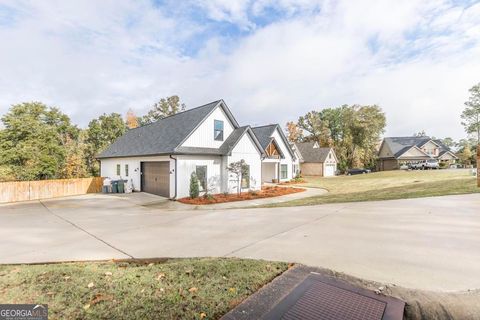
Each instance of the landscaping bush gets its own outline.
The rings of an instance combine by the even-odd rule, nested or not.
[[[448,163],[444,162],[440,162],[439,164],[439,168],[442,169],[444,169],[448,167]]]
[[[197,177],[195,173],[193,172],[192,172],[190,180],[190,185],[189,194],[191,199],[197,198],[199,195],[199,182]]]

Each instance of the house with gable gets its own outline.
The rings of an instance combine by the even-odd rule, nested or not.
[[[414,136],[410,137],[388,137],[384,138],[379,150],[378,157],[377,167],[379,171],[394,170],[399,169],[402,165],[406,165],[424,160],[433,159],[449,164],[454,163],[458,158],[452,151],[439,140],[433,139],[427,136],[421,136],[419,137]]]
[[[238,191],[238,186],[244,191],[261,189],[262,182],[275,180],[286,181],[292,179],[292,164],[294,160],[294,154],[278,124],[261,127],[240,126],[231,111],[223,100],[218,100],[165,118],[148,125],[129,130],[98,155],[101,165],[101,176],[113,179],[122,179],[131,181],[134,191],[142,191],[173,199],[189,196],[190,177],[193,172],[197,175],[201,192],[213,194],[226,192],[233,193]],[[248,168],[241,176],[239,181],[236,176],[227,170],[230,163],[244,160]]]

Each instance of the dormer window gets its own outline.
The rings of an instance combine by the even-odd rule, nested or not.
[[[313,146],[313,148],[316,148],[314,149],[319,148],[319,146],[318,142],[315,142]]]
[[[223,135],[224,129],[224,125],[223,121],[219,120],[214,120],[214,140],[218,141],[222,141],[224,140]]]

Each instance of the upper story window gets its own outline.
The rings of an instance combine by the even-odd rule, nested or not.
[[[214,120],[214,140],[219,141],[223,141],[224,139],[224,125],[223,121],[219,120]]]

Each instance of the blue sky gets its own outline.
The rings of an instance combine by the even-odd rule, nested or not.
[[[0,114],[6,112],[11,104],[35,100],[60,107],[79,125],[85,126],[90,119],[103,113],[116,112],[124,113],[131,108],[140,116],[159,98],[177,93],[190,108],[223,97],[242,124],[286,123],[311,110],[346,104],[379,104],[387,114],[387,135],[408,135],[421,130],[438,137],[451,136],[458,139],[464,136],[459,117],[469,88],[480,81],[480,3],[476,1],[421,0],[399,1],[352,0],[348,1],[296,0],[277,0],[151,1],[147,0],[127,1],[21,1],[2,0],[0,4]]]

